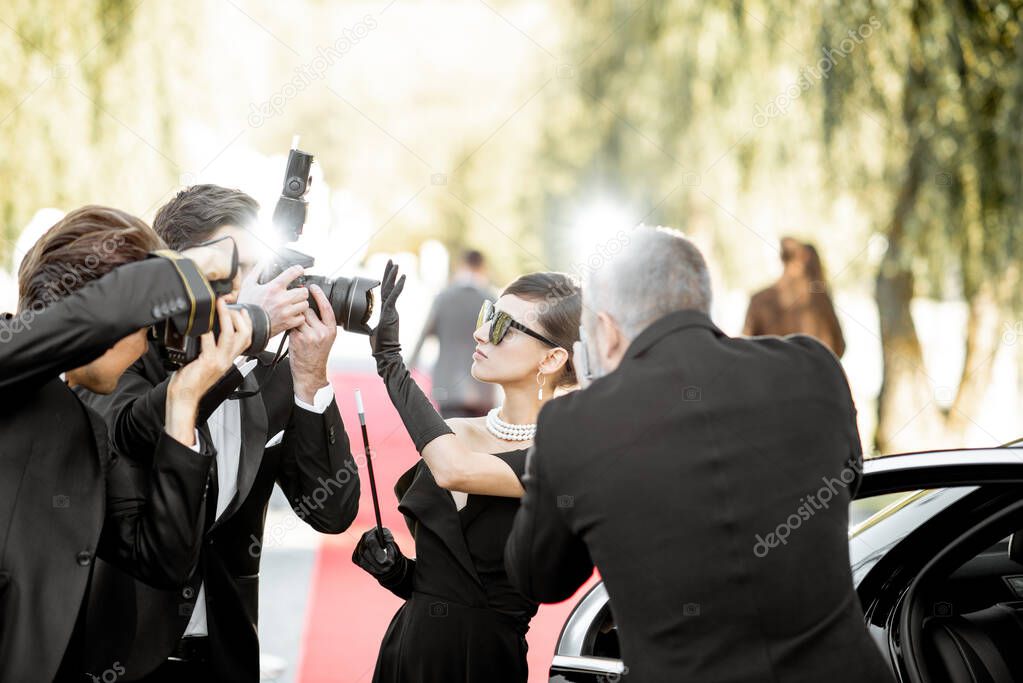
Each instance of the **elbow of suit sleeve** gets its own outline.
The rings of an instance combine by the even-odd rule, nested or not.
[[[577,588],[571,587],[566,583],[562,584],[553,579],[549,582],[545,581],[533,581],[528,585],[523,593],[529,599],[539,603],[549,604],[561,602],[571,597]]]
[[[572,597],[593,573],[593,566],[580,563],[576,566],[566,567],[563,574],[559,573],[555,576],[542,576],[532,575],[533,580],[522,586],[521,591],[526,597],[538,603],[551,604],[562,602]],[[517,583],[513,585],[521,585]]]
[[[337,534],[342,533],[348,529],[354,522],[358,512],[359,503],[360,497],[361,485],[357,475],[352,478],[345,491],[345,495],[340,496],[340,508],[339,513],[335,518],[329,529],[325,533]]]
[[[314,529],[320,533],[329,534],[339,534],[348,530],[357,517],[361,489],[361,485],[357,472],[351,472],[346,468],[337,473],[333,479],[321,480],[321,484],[309,494],[303,497],[303,502],[294,509]]]
[[[358,471],[358,467],[351,455],[346,442],[345,450],[348,455],[345,459],[344,467],[335,474],[335,481],[339,486],[333,490],[325,510],[328,514],[321,521],[322,533],[339,534],[347,531],[354,522],[358,512],[361,493],[361,483]]]

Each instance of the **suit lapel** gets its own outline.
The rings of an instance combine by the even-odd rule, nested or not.
[[[460,517],[453,500],[449,493],[437,485],[429,469],[424,463],[420,462],[417,466],[412,482],[400,500],[399,509],[406,516],[425,526],[438,535],[464,569],[478,584],[483,585],[477,574],[466,543]],[[405,480],[410,470],[401,480]]]
[[[245,501],[254,482],[260,466],[267,438],[267,423],[266,412],[261,395],[257,394],[239,400],[240,408],[240,442],[239,465],[236,494],[223,513],[214,523],[210,530],[217,527],[232,516]],[[249,392],[258,388],[258,381],[253,372],[249,373],[242,382],[240,390]]]

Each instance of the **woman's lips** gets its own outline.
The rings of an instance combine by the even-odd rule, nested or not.
[[[473,356],[472,356],[474,360],[479,360],[487,358],[487,356],[478,348],[474,351]]]

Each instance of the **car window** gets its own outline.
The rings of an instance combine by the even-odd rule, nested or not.
[[[926,521],[977,488],[969,486],[885,494],[856,500],[850,505],[849,551],[854,583],[858,585],[860,581],[886,552]]]

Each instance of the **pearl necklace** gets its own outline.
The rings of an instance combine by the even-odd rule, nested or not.
[[[514,441],[525,441],[534,439],[536,431],[536,424],[514,424],[506,422],[499,417],[500,408],[493,408],[487,413],[486,420],[486,426],[489,432],[496,437],[503,440]]]

